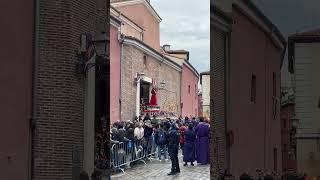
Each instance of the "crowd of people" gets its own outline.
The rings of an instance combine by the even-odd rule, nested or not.
[[[190,165],[194,166],[195,161],[198,164],[210,164],[210,150],[209,146],[210,138],[210,126],[208,121],[201,117],[199,118],[191,118],[187,117],[183,118],[173,119],[168,118],[160,120],[147,114],[145,117],[138,117],[131,121],[119,121],[112,124],[110,135],[111,144],[124,143],[130,144],[130,147],[134,147],[134,152],[137,153],[144,150],[151,151],[150,146],[155,146],[157,150],[157,157],[159,161],[168,160],[168,155],[172,163],[171,172],[167,175],[173,175],[180,172],[179,161],[178,157],[179,149],[182,151],[184,166]],[[152,152],[148,152],[145,154],[149,154]]]

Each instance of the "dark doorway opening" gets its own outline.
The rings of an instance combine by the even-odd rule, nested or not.
[[[108,79],[109,79],[109,68],[104,66],[96,66],[95,89],[95,158],[96,162],[95,163],[95,167],[99,169],[107,169],[109,166],[108,162],[104,162],[108,156],[109,152],[108,144],[107,144],[109,139],[108,135],[108,131],[109,121],[108,122],[109,115],[109,111],[110,87]]]
[[[149,104],[150,92],[150,84],[146,82],[143,82],[142,80],[140,87],[140,96],[141,102],[143,105],[147,105]]]

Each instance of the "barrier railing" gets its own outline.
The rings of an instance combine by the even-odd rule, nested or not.
[[[150,139],[146,140],[147,139],[135,140],[137,141],[123,142],[117,143],[112,145],[111,150],[111,165],[113,169],[118,169],[122,171],[124,174],[124,170],[125,166],[129,166],[131,164],[129,163],[140,161],[146,164],[146,160],[152,161],[152,156],[156,156],[157,152],[156,151],[156,146],[154,142],[154,138],[153,135]]]

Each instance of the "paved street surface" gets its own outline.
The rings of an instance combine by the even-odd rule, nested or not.
[[[198,164],[194,162],[195,166],[188,165],[187,167],[183,166],[182,155],[180,155],[179,158],[181,173],[178,174],[173,176],[168,176],[167,173],[169,173],[171,169],[171,162],[170,160],[166,161],[161,161],[161,162],[157,160],[147,161],[147,165],[141,164],[136,165],[129,169],[125,169],[125,174],[121,173],[116,174],[111,177],[112,180],[168,180],[210,180],[210,165],[196,165]]]

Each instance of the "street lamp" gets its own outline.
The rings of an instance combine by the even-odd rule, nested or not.
[[[105,60],[108,59],[108,50],[109,38],[106,33],[107,32],[102,32],[96,36],[92,42],[94,47],[95,52],[98,57],[103,57],[101,58]]]
[[[80,59],[80,60],[77,64],[77,70],[79,73],[86,74],[87,70],[95,66],[98,66],[101,71],[102,76],[107,76],[107,68],[109,61],[109,52],[108,48],[109,42],[109,38],[106,32],[102,32],[98,34],[93,38],[92,39],[92,35],[88,33],[84,34],[81,35],[80,48],[81,52],[77,55]]]
[[[160,89],[164,89],[166,85],[165,79],[164,81],[163,79],[160,83]]]
[[[136,75],[136,80],[135,78],[136,82],[136,83],[140,83],[141,78],[145,76],[145,73],[142,72],[142,73],[137,72]]]

